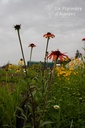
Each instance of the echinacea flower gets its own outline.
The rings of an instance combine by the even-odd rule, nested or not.
[[[48,38],[54,38],[55,36],[56,35],[49,33],[51,32],[47,32],[47,33],[43,35],[43,37]]]
[[[46,38],[47,38],[47,42],[45,54],[44,63],[45,63],[44,66],[45,68],[46,64],[46,59],[48,47],[49,40],[50,38],[54,38],[55,36],[55,35],[49,32],[47,32],[47,33],[42,36]]]
[[[82,41],[85,41],[85,38],[83,38]]]
[[[21,28],[21,23],[20,25],[16,25],[14,26],[15,30],[20,30]]]
[[[47,58],[51,59],[51,57],[53,61],[56,61],[59,57],[62,62],[65,55],[66,59],[67,58],[69,57],[63,53],[62,53],[58,50],[55,51],[52,51],[48,56]]]
[[[30,43],[28,47],[33,47],[31,48],[36,47],[36,45],[32,43],[31,44]]]

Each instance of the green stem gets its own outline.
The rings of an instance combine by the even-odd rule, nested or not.
[[[30,56],[30,64],[28,65],[32,65],[31,64],[32,53],[33,47],[31,47]]]
[[[84,42],[84,63],[85,61],[85,40]]]
[[[42,110],[42,111],[39,118],[38,122],[38,126],[39,125],[42,118],[44,114],[46,106],[47,105],[49,96],[50,90],[52,83],[53,76],[53,72],[51,72],[50,77],[48,83],[47,95],[46,95],[44,104]],[[40,126],[36,127],[38,128]]]
[[[50,38],[48,36],[47,41],[46,50],[45,54],[44,63],[44,69],[46,66],[46,57],[48,48],[49,40]]]
[[[17,30],[19,40],[21,49],[22,56],[23,58],[24,64],[26,75],[27,76],[26,68],[26,64],[24,54],[22,45],[21,41],[20,34],[19,30]]]

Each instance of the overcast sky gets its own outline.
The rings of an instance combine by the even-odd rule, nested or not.
[[[29,60],[30,54],[30,47],[27,46],[31,43],[33,43],[37,46],[33,49],[32,60],[33,61],[42,61],[44,60],[46,44],[46,40],[43,36],[45,33],[50,32],[55,35],[55,38],[50,39],[48,50],[50,52],[53,50],[59,49],[62,53],[67,52],[68,57],[74,57],[77,49],[82,53],[84,53],[83,49],[81,48],[84,46],[84,42],[82,42],[82,38],[85,38],[85,0],[0,0],[0,66],[5,64],[9,62],[13,64],[17,64],[19,60],[22,56],[19,42],[17,32],[14,28],[14,25],[19,24],[21,24],[20,35],[21,33],[21,38],[25,56],[26,62]]]

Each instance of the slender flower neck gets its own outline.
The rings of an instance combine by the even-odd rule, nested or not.
[[[31,47],[30,56],[29,65],[31,65],[31,61],[32,55],[33,47],[35,47],[37,46],[33,43],[31,43],[31,45],[30,43],[28,47]]]
[[[83,47],[84,51],[84,63],[85,61],[85,38],[82,39],[82,40],[84,43],[84,49]]]
[[[31,47],[30,56],[30,61],[31,63],[32,53],[33,47]]]
[[[21,25],[16,25],[14,26],[15,30],[17,30],[19,41],[21,49],[22,56],[24,63],[24,64],[26,75],[27,77],[26,65],[26,63],[23,50],[22,44],[20,36],[20,32],[19,31],[21,27]]]

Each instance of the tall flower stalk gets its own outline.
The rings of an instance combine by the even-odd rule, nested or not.
[[[84,41],[84,49],[83,47],[84,51],[84,62],[85,60],[85,38],[83,38],[82,41]]]
[[[17,30],[19,41],[21,49],[22,56],[24,63],[25,73],[26,71],[26,63],[23,50],[21,39],[20,34],[21,25],[16,25],[14,26],[15,30]]]
[[[46,59],[47,55],[48,46],[50,38],[54,38],[55,36],[55,35],[49,32],[48,32],[42,36],[48,39],[47,40],[45,55],[44,62],[44,67],[46,67],[46,61],[47,57]]]
[[[31,61],[33,48],[37,46],[36,45],[32,43],[31,44],[30,43],[28,47],[31,47],[30,56],[29,65],[31,65]]]

